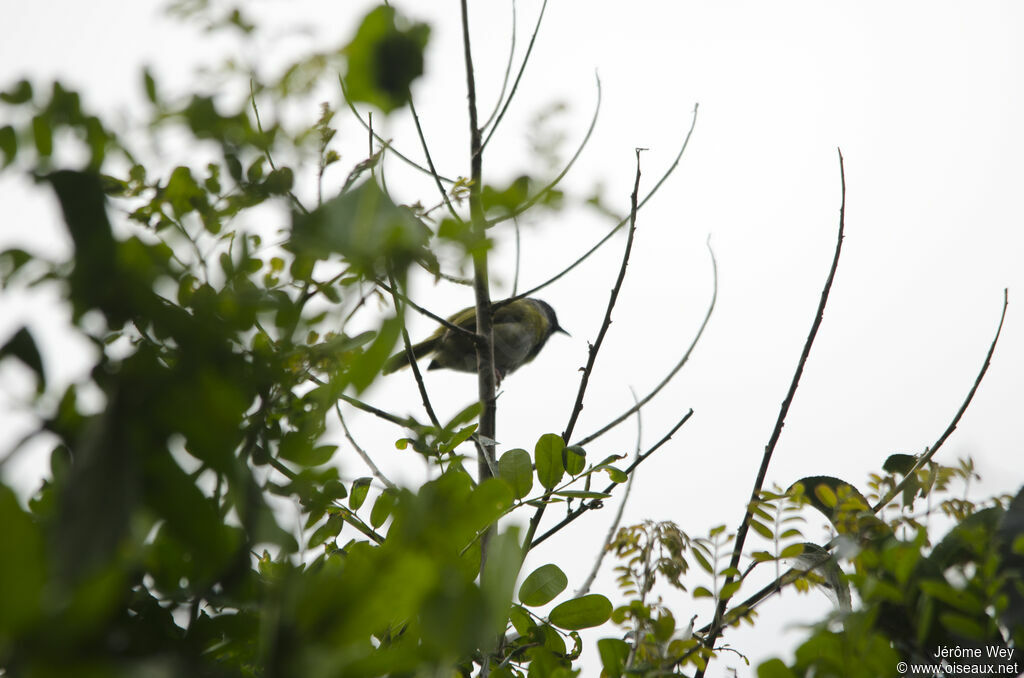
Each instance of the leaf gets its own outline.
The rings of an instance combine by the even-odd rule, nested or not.
[[[377,498],[371,510],[370,519],[371,526],[376,529],[382,526],[390,516],[397,502],[397,493],[390,488],[386,488]]]
[[[562,452],[565,446],[564,442],[560,436],[548,433],[541,436],[535,447],[535,456],[538,479],[543,487],[549,490],[556,486],[564,475],[564,469],[562,461]]]
[[[757,671],[757,678],[796,678],[796,674],[781,660],[777,658],[773,658],[759,665]]]
[[[628,481],[628,475],[624,472],[616,467],[612,466],[606,466],[601,469],[607,472],[612,482],[620,484]]]
[[[535,627],[532,616],[525,608],[519,605],[513,604],[511,610],[509,617],[513,626],[520,635],[524,636],[529,634],[531,629]]]
[[[349,506],[354,512],[361,507],[365,500],[372,481],[371,477],[362,477],[355,480],[352,484],[349,496]]]
[[[334,445],[327,445],[314,447],[311,441],[301,434],[294,432],[290,432],[283,437],[279,450],[279,456],[288,461],[305,466],[316,466],[329,462],[338,446]]]
[[[0,360],[8,356],[15,357],[36,374],[37,393],[45,392],[46,382],[42,360],[34,339],[27,327],[21,327],[0,349]]]
[[[26,103],[32,99],[33,92],[31,84],[28,80],[23,79],[16,83],[10,90],[0,93],[0,100],[6,103],[15,105]]]
[[[17,136],[14,129],[10,125],[0,126],[0,150],[3,154],[3,167],[9,166],[15,159],[17,152]]]
[[[508,619],[516,580],[522,564],[523,554],[520,544],[519,527],[513,526],[490,539],[488,546],[488,556],[479,580],[481,588],[492,614],[493,636],[503,633]]]
[[[597,647],[604,671],[611,678],[617,678],[622,675],[627,660],[629,655],[630,647],[625,641],[617,638],[605,638],[597,641]]]
[[[369,103],[388,113],[406,104],[410,96],[410,86],[415,79],[422,75],[424,66],[423,53],[429,37],[429,27],[422,23],[416,23],[403,30],[396,26],[396,11],[391,7],[379,6],[365,16],[353,39],[344,49],[348,64],[344,80],[346,96],[351,100]]]
[[[515,449],[504,452],[498,462],[498,476],[508,482],[512,489],[514,497],[518,499],[527,495],[533,487],[533,474],[532,463],[528,451],[521,449]]]
[[[581,446],[577,445],[566,447],[563,453],[563,459],[566,471],[573,476],[579,475],[584,470],[586,462],[586,452]]]
[[[53,133],[51,124],[48,118],[41,115],[33,116],[32,123],[32,128],[33,138],[38,154],[44,158],[52,155],[53,147]]]
[[[590,594],[558,604],[550,613],[549,620],[553,625],[566,630],[577,630],[601,625],[609,619],[613,608],[611,602],[604,596],[600,594]]]
[[[551,601],[566,588],[568,581],[563,571],[554,564],[546,564],[533,571],[522,583],[519,590],[519,599],[522,604],[532,607],[541,606]]]
[[[604,499],[610,497],[611,495],[607,493],[592,491],[563,490],[555,492],[555,495],[569,498],[588,499]]]
[[[410,211],[395,204],[373,180],[367,180],[356,188],[328,200],[308,214],[294,213],[289,247],[299,254],[309,255],[316,259],[324,259],[333,253],[341,254],[357,274],[371,276],[384,272],[389,265],[400,272],[420,253],[430,236],[429,230]]]

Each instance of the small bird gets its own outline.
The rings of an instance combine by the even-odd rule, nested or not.
[[[498,381],[536,357],[551,335],[557,332],[568,334],[558,323],[555,311],[547,302],[533,298],[522,298],[506,303],[498,302],[493,304],[493,326],[495,365]],[[475,372],[477,368],[476,348],[470,337],[443,326],[427,339],[412,346],[412,352],[417,360],[431,353],[433,358],[427,369],[432,370],[444,368],[466,372]],[[448,322],[472,332],[476,330],[476,307],[468,307],[449,317]],[[384,374],[390,373],[409,365],[409,356],[403,351],[391,357],[384,366]]]

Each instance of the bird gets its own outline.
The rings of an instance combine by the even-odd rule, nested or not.
[[[554,309],[547,302],[534,298],[521,298],[492,303],[495,365],[498,381],[534,359],[553,333],[570,334],[559,325]],[[477,372],[476,348],[471,337],[442,325],[427,339],[411,346],[411,351],[416,360],[431,354],[433,358],[427,369],[432,370],[444,368],[464,372]],[[476,331],[476,307],[472,306],[461,310],[448,318],[448,322],[471,332]],[[391,373],[410,365],[407,351],[401,351],[385,362],[384,374]]]

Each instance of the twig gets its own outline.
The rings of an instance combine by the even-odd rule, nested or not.
[[[510,2],[512,11],[511,32],[510,46],[508,58],[500,92],[495,104],[495,106],[491,113],[483,124],[481,129],[487,129],[491,124],[501,107],[507,88],[510,76],[515,51],[517,34],[517,23],[516,2],[513,0]]]
[[[1002,312],[995,336],[994,336],[982,367],[973,385],[959,409],[948,426],[935,443],[922,454],[913,467],[895,487],[891,489],[889,493],[872,507],[872,512],[877,513],[902,491],[911,478],[915,476],[917,471],[932,459],[938,450],[955,430],[960,420],[966,411],[981,383],[990,365],[1004,322],[1008,305],[1008,289],[1004,289],[1004,296]]]
[[[349,429],[338,402],[335,402],[335,409],[346,437],[357,453],[369,468],[374,476],[384,484],[388,488],[395,489],[396,485],[385,475],[373,461],[369,454],[356,442]]]
[[[642,399],[633,406],[611,422],[600,429],[578,441],[574,444],[586,445],[624,421],[635,412],[637,412],[659,392],[662,388],[668,384],[671,380],[688,361],[703,333],[709,321],[716,304],[718,287],[717,263],[710,245],[710,235],[707,244],[711,257],[713,273],[713,294],[704,319],[697,333],[685,353],[673,368],[659,384]]]
[[[390,293],[395,294],[406,304],[422,315],[432,319],[448,329],[456,333],[464,336],[474,341],[478,339],[477,335],[472,331],[453,323],[449,320],[437,315],[412,301],[409,297],[382,280],[376,279],[375,283]]]
[[[365,121],[349,98],[345,87],[343,78],[339,74],[338,78],[344,100],[353,115],[364,128],[369,131],[380,144],[398,158],[415,169],[432,176],[434,176],[430,169],[416,162],[396,149],[388,140],[373,132],[371,126]],[[442,182],[448,184],[455,184],[456,181],[442,175],[436,177]]]
[[[621,221],[587,251],[568,266],[553,276],[520,294],[518,298],[528,297],[555,282],[580,265],[604,244],[623,226],[628,223],[629,217]],[[677,167],[687,147],[695,127],[699,105],[695,105],[691,125],[682,145],[673,162],[644,198],[638,203],[638,210],[642,208],[657,191]]]
[[[419,426],[418,422],[414,419],[407,417],[403,418],[375,407],[346,394],[338,394],[338,398],[352,405],[358,409],[365,411],[387,421],[406,428],[415,429]]]
[[[591,122],[587,131],[573,155],[557,176],[536,193],[508,213],[487,221],[487,227],[491,227],[507,220],[512,219],[529,209],[561,182],[573,166],[586,147],[595,128],[601,106],[602,92],[600,78],[595,75],[597,90],[597,100]]]
[[[605,316],[594,344],[590,347],[588,360],[582,374],[575,403],[568,422],[562,436],[566,442],[570,439],[579,416],[582,410],[586,390],[597,356],[611,323],[611,316],[623,283],[631,251],[636,229],[636,218],[639,186],[641,174],[640,165],[640,154],[643,149],[637,148],[636,153],[636,169],[634,187],[631,197],[630,226],[617,278],[610,295],[606,310]]]
[[[759,497],[774,450],[781,435],[785,420],[795,395],[806,362],[820,326],[838,265],[844,236],[846,187],[843,159],[840,149],[839,158],[841,185],[841,200],[838,235],[832,264],[820,298],[816,314],[792,379],[789,390],[782,404],[776,423],[766,447],[744,516],[738,529],[729,568],[737,571],[745,541],[753,515],[752,508]],[[723,616],[730,597],[722,596],[716,610],[713,627],[706,640],[705,646],[712,649],[723,628]],[[730,574],[726,578],[723,588],[728,587],[734,580],[734,576]],[[704,669],[699,669],[694,678],[701,678],[704,674]]]
[[[250,100],[260,135],[265,135],[262,125],[260,116],[255,98],[254,81],[250,78]],[[288,194],[294,204],[305,214],[309,214],[309,211],[300,201],[293,191],[289,190]],[[264,154],[268,161],[272,170],[277,171],[276,165],[273,159],[269,146],[264,150]]]
[[[418,388],[424,408],[431,422],[438,430],[442,428],[430,401],[417,360],[412,348],[412,344],[404,322],[404,315],[399,297],[395,291],[397,287],[394,277],[389,271],[388,275],[392,294],[392,298],[396,313],[401,323],[401,330],[404,348]]]
[[[614,538],[620,524],[632,487],[635,477],[635,473],[630,475],[620,503],[615,516],[610,526],[605,539],[598,554],[593,567],[587,577],[574,595],[575,599],[588,593],[599,571],[604,558]],[[642,419],[640,407],[635,410],[637,423],[637,436],[635,454],[635,458],[638,458],[641,452],[642,440]],[[631,388],[634,401],[637,401],[636,392]]]
[[[532,549],[567,526],[588,510],[600,508],[601,502],[596,500],[583,504],[561,521],[539,537],[532,539],[537,527],[531,522],[527,535],[528,539],[525,543],[529,545],[527,551]],[[636,468],[652,454],[671,439],[675,432],[685,424],[694,413],[691,408],[658,442],[633,461],[624,471],[629,476]],[[606,487],[602,494],[610,494],[618,483],[613,482]]]
[[[443,201],[453,218],[461,224],[463,220],[456,211],[442,183],[441,178],[437,171],[433,161],[425,135],[422,128],[420,120],[410,92],[408,103],[410,110],[421,146],[428,165],[430,175],[433,179]]]
[[[542,21],[547,4],[547,0],[543,1],[542,5],[524,57],[510,93],[497,117],[494,121],[490,131],[480,147],[481,152],[486,147],[494,133],[497,129],[517,91],[520,82],[530,58],[535,41],[539,32]]]

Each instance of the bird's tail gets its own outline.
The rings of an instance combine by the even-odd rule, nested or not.
[[[405,367],[409,366],[409,358],[406,351],[402,350],[389,358],[385,363],[383,370],[383,374],[389,374]],[[430,338],[411,346],[412,352],[417,360],[432,352],[435,348],[437,338]]]

